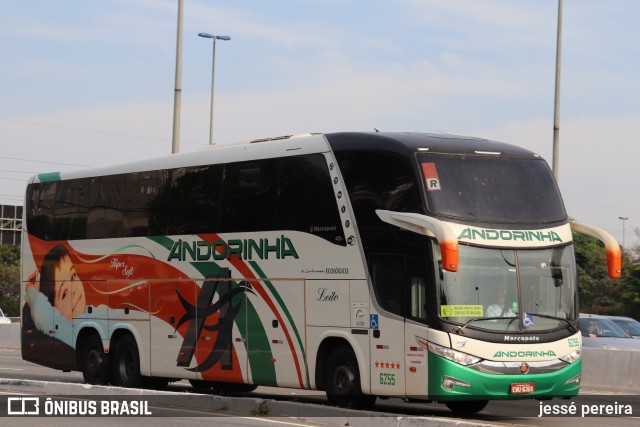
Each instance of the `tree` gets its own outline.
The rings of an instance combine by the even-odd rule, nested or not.
[[[610,279],[608,275],[604,245],[594,238],[578,233],[574,233],[574,246],[576,258],[580,307],[581,312],[637,317],[640,312],[640,256],[640,248],[636,248],[638,252],[628,251],[623,252],[623,270],[621,279]]]
[[[15,317],[19,316],[20,294],[20,245],[0,245],[0,307],[7,316]]]

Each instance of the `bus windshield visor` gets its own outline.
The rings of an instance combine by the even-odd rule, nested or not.
[[[439,298],[438,313],[443,320],[475,328],[503,331],[520,331],[524,333],[573,327],[577,318],[576,272],[572,245],[549,249],[524,250],[492,249],[460,245],[460,267],[456,273],[446,272],[441,266],[437,256],[435,268],[439,273],[436,278]],[[434,252],[438,254],[438,245],[434,243]]]
[[[551,223],[566,220],[566,212],[553,176],[546,162],[541,159],[508,158],[496,156],[484,156],[429,154],[419,154],[418,158],[426,190],[427,210],[434,215],[481,222],[518,223]]]

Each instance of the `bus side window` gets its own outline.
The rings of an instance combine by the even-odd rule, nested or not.
[[[273,204],[276,199],[276,159],[266,159],[265,160],[231,163],[224,165],[224,174],[221,223],[221,232],[234,232],[267,231],[274,229],[274,213]]]
[[[53,236],[48,234],[52,229],[53,222],[54,204],[56,192],[57,182],[46,182],[44,183],[34,184],[29,187],[28,203],[27,210],[27,228],[30,233],[41,239],[48,240],[52,240]]]
[[[125,175],[112,175],[95,178],[91,178],[92,182],[91,191],[88,196],[90,209],[87,215],[87,238],[91,239],[124,237],[123,215],[124,207],[124,195],[126,183]]]
[[[55,240],[77,240],[86,238],[88,208],[84,185],[86,179],[74,179],[76,180],[61,181],[58,185],[56,200],[54,220],[54,228]]]
[[[203,166],[175,169],[172,173],[170,217],[171,215],[169,234],[193,234],[208,233],[218,230],[220,204],[222,184],[222,166],[218,165]]]
[[[276,229],[293,230],[314,234],[334,244],[346,246],[346,242],[332,183],[325,157],[321,154],[310,154],[310,155],[286,157],[279,159],[278,180],[278,195],[276,211]]]
[[[379,305],[384,309],[398,315],[403,315],[403,295],[404,259],[402,256],[382,254],[378,255],[373,255],[371,261],[371,274],[375,295]]]

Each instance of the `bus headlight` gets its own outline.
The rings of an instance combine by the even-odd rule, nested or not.
[[[570,364],[578,360],[581,356],[581,349],[577,349],[572,352],[561,357],[559,359],[563,361]]]
[[[481,361],[481,358],[474,356],[448,348],[437,345],[430,342],[428,344],[428,350],[433,353],[452,361],[465,366],[475,364]]]

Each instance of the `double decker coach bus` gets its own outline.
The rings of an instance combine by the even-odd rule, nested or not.
[[[577,282],[571,228],[593,235],[606,243],[610,276],[620,275],[620,250],[614,239],[601,230],[569,221],[558,188],[545,161],[531,151],[483,139],[413,133],[331,133],[272,138],[108,167],[34,175],[27,188],[22,253],[22,356],[26,360],[66,371],[82,371],[86,382],[130,387],[161,386],[175,379],[189,379],[195,387],[213,387],[227,391],[251,390],[260,385],[325,390],[331,403],[367,408],[379,396],[442,402],[454,411],[477,412],[491,399],[568,397],[578,394],[581,376],[581,337],[578,326]]]

